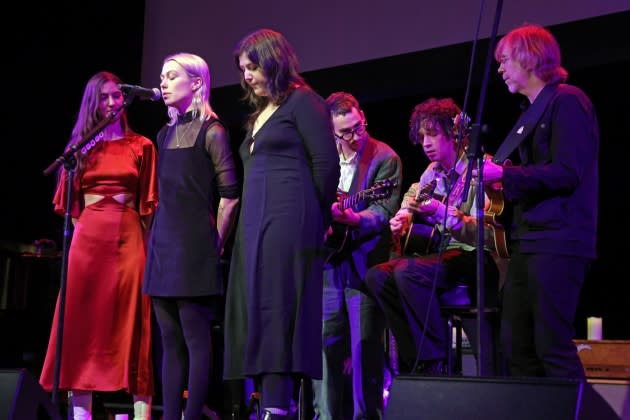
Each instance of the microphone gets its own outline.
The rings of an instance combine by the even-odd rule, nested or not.
[[[125,95],[129,95],[140,98],[142,100],[147,100],[156,101],[161,99],[161,92],[159,89],[155,88],[150,89],[135,85],[125,84],[119,84],[118,87]]]

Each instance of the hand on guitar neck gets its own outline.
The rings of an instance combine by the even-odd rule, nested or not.
[[[421,201],[417,201],[413,198],[408,200],[406,204],[406,209],[410,212],[416,213],[421,216],[425,216],[434,214],[440,206],[440,201],[434,198],[430,197],[429,198],[421,199]]]
[[[435,189],[436,183],[435,180],[430,183],[425,185],[419,189],[413,197],[407,197],[403,200],[402,207],[390,221],[390,229],[394,238],[399,239],[407,234],[412,223],[414,213],[421,215],[426,215],[433,214],[439,206],[439,202],[432,197],[432,194]]]
[[[409,236],[414,226],[413,222],[414,214],[425,215],[433,214],[439,205],[438,201],[433,199],[432,195],[436,186],[436,180],[433,181],[419,188],[413,197],[408,196],[403,200],[402,207],[389,222],[393,240],[393,252],[401,256],[407,245]],[[432,230],[432,227],[428,229]]]
[[[435,213],[439,207],[440,204],[438,200],[431,198],[425,198],[418,202],[413,197],[406,202],[406,207],[399,210],[394,217],[390,219],[389,223],[391,232],[393,237],[399,239],[406,235],[412,223],[414,213],[420,215],[430,215]]]
[[[505,229],[511,224],[511,209],[506,206],[503,194],[503,168],[512,166],[512,162],[508,159],[502,162],[486,159],[483,165],[483,174],[484,190],[488,199],[484,208],[484,222],[487,228],[491,231],[494,242],[494,249],[501,258],[509,258],[510,252],[508,244],[509,242],[508,233]],[[478,172],[477,168],[472,170],[473,182],[477,179]]]
[[[349,231],[351,227],[359,226],[361,219],[360,214],[352,209],[360,203],[365,205],[389,198],[397,184],[387,179],[377,182],[371,187],[351,195],[345,193],[339,192],[337,202],[333,203],[331,208],[331,212],[333,223],[329,228],[325,236],[325,247],[329,249],[329,254],[325,261],[328,261],[337,254],[340,254],[347,246],[349,242]]]
[[[331,208],[332,220],[338,223],[350,226],[358,226],[360,222],[360,215],[351,208],[343,208],[339,202],[334,202]]]
[[[484,160],[483,167],[483,181],[486,186],[491,188],[495,190],[501,190],[502,188],[503,169],[506,167],[512,166],[512,162],[508,159],[503,162],[495,162],[489,157]],[[472,171],[473,182],[477,180],[478,174],[478,169],[475,167]]]

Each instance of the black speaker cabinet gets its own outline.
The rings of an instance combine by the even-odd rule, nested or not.
[[[482,420],[552,420],[575,420],[584,418],[579,414],[583,393],[588,387],[584,381],[559,380],[543,378],[521,379],[504,379],[481,377],[429,377],[399,376],[392,384],[386,415],[387,420],[447,420],[451,419]]]
[[[28,371],[22,369],[20,370],[0,370],[0,419],[15,420],[62,420],[59,412],[55,409],[49,396]]]

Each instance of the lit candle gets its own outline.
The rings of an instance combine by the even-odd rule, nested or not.
[[[603,335],[602,330],[603,332],[602,325],[602,317],[588,317],[587,320],[587,338],[590,340],[602,340]]]

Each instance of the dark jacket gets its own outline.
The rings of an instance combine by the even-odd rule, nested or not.
[[[532,133],[519,145],[520,165],[511,167],[505,166],[503,174],[503,189],[506,199],[514,204],[512,239],[523,253],[553,253],[591,258],[596,258],[597,213],[598,209],[598,171],[599,129],[592,103],[581,90],[572,85],[547,85],[544,89],[555,89],[554,94]]]

